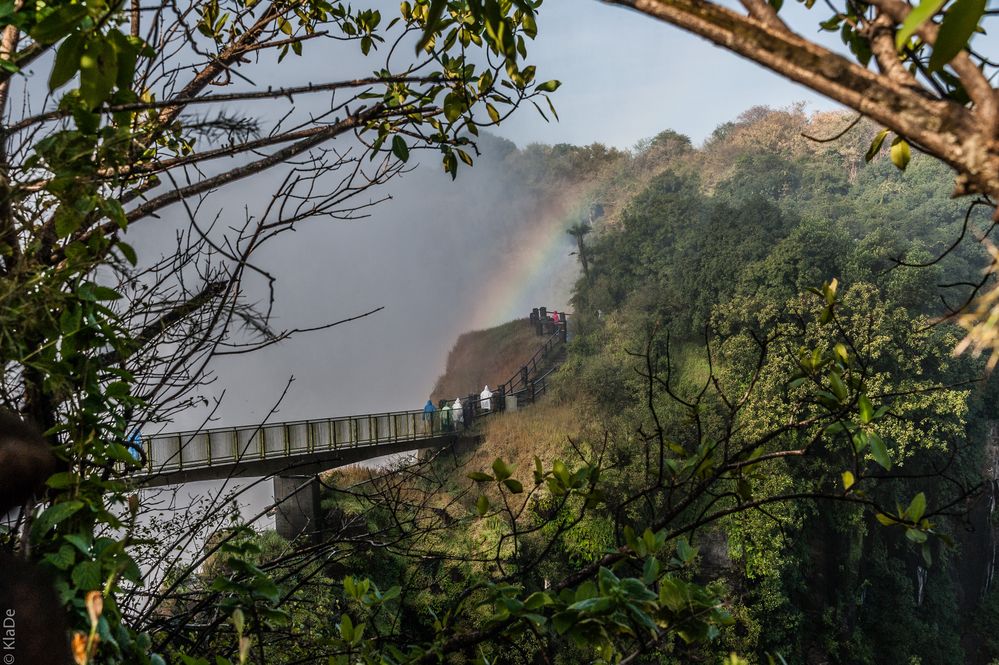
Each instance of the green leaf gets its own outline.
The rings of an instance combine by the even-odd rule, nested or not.
[[[905,170],[911,159],[911,152],[909,144],[905,140],[900,137],[896,136],[892,143],[890,151],[890,157],[893,164],[900,170]]]
[[[455,179],[457,174],[457,159],[453,150],[449,150],[444,156],[443,163],[444,170],[451,175],[452,179]]]
[[[446,0],[432,0],[430,5],[424,30],[416,46],[416,53],[418,54],[427,47],[437,30],[437,25],[442,17],[447,4]]]
[[[837,343],[834,347],[834,351],[837,357],[843,364],[847,364],[849,360],[849,354],[847,349],[845,345],[841,343]]]
[[[940,69],[951,61],[959,52],[967,47],[971,37],[977,29],[986,9],[986,0],[956,0],[950,7],[945,14],[941,24],[929,63],[929,70],[934,71]]]
[[[95,561],[83,561],[74,568],[71,577],[74,584],[78,587],[85,590],[94,590],[101,586],[102,579],[101,566],[99,562]]]
[[[71,32],[87,14],[87,7],[82,4],[65,4],[48,15],[36,24],[28,33],[41,44],[52,44]]]
[[[861,430],[856,432],[853,436],[852,439],[855,451],[859,454],[869,446],[869,437],[867,433]]]
[[[61,239],[67,237],[73,233],[82,225],[84,218],[77,210],[66,204],[62,204],[57,209],[54,216],[54,226],[57,237]]]
[[[913,498],[905,512],[906,517],[913,522],[919,522],[925,512],[926,506],[926,498],[924,493],[920,492]]]
[[[886,526],[890,526],[894,525],[898,523],[896,519],[883,513],[879,513],[874,516],[882,525]]]
[[[911,541],[918,544],[925,543],[927,539],[927,535],[922,531],[916,529],[908,528],[906,530],[906,537]]]
[[[444,114],[447,120],[452,123],[456,122],[461,116],[464,110],[464,103],[461,96],[452,92],[445,97],[443,108]]]
[[[658,578],[660,569],[659,561],[654,557],[651,556],[647,558],[643,567],[643,571],[642,580],[647,584],[651,584]]]
[[[613,601],[608,597],[593,597],[574,603],[567,608],[569,611],[582,612],[587,612],[595,614],[605,612],[613,607]]]
[[[486,109],[491,121],[498,124],[501,120],[501,116],[495,107],[491,104],[487,102],[486,105]]]
[[[403,162],[407,162],[410,154],[408,147],[404,139],[400,135],[396,134],[393,138],[392,145],[392,151],[395,156]]]
[[[882,129],[874,138],[865,156],[865,161],[870,162],[879,152],[883,143],[889,132],[889,129]]]
[[[909,39],[919,28],[924,23],[933,17],[936,13],[944,4],[946,0],[922,0],[918,6],[911,10],[906,17],[896,35],[896,48],[901,52],[909,40]]]
[[[545,592],[538,591],[531,594],[524,602],[524,609],[534,610],[549,605],[554,604],[555,601]]]
[[[93,285],[93,291],[94,299],[98,301],[110,301],[117,300],[123,297],[119,292],[111,288],[99,285]]]
[[[677,542],[676,547],[677,557],[685,564],[689,564],[693,561],[697,554],[699,548],[694,548],[690,546],[686,538],[682,537]]]
[[[104,212],[120,229],[125,230],[128,224],[127,217],[123,207],[119,201],[115,199],[106,199],[101,202],[101,208]]]
[[[838,400],[842,402],[846,400],[849,394],[846,386],[837,372],[831,372],[829,378],[832,390]]]
[[[49,530],[70,517],[83,508],[84,502],[77,500],[70,500],[63,502],[57,503],[51,506],[42,513],[38,517],[32,525],[31,532],[33,539],[37,539],[46,534]]]
[[[855,479],[854,474],[850,471],[844,471],[842,474],[842,479],[845,490],[849,490],[855,483]]]
[[[538,84],[535,89],[538,91],[543,92],[550,93],[555,91],[561,86],[561,82],[557,80],[551,80]]]
[[[563,634],[576,624],[577,616],[575,612],[561,612],[556,614],[552,618],[552,624],[557,634]]]
[[[488,498],[484,495],[480,495],[476,502],[476,509],[478,516],[484,516],[488,512],[490,505]]]
[[[72,565],[75,559],[75,549],[70,544],[63,544],[56,553],[50,553],[45,555],[44,559],[55,567],[60,570],[66,570]]]
[[[479,482],[486,482],[494,480],[493,476],[482,472],[472,472],[467,475],[468,478],[474,481]]]
[[[521,22],[524,34],[533,39],[536,37],[538,31],[535,17],[533,12],[524,12],[523,17]]]
[[[49,90],[53,91],[70,81],[79,69],[84,44],[83,35],[74,33],[64,40],[57,51],[49,80]]]
[[[828,434],[837,434],[842,432],[846,430],[847,428],[842,421],[838,421],[826,427],[825,432]]]
[[[504,481],[512,475],[513,469],[500,458],[496,458],[492,464],[492,469],[495,475],[496,481]]]
[[[834,278],[824,287],[824,293],[827,304],[831,306],[834,304],[838,288],[838,278]]]
[[[91,543],[88,536],[77,534],[68,534],[64,536],[64,540],[65,540],[73,545],[83,554],[89,554],[91,549]]]
[[[80,479],[76,473],[72,472],[60,472],[51,476],[46,482],[48,486],[54,489],[64,489],[76,485]]]
[[[858,402],[861,423],[866,424],[870,423],[873,419],[874,409],[872,404],[866,395],[861,395]]]
[[[523,486],[521,482],[513,478],[509,478],[503,481],[503,483],[511,493],[518,494],[523,492]]]
[[[116,246],[122,254],[125,259],[134,267],[137,263],[137,255],[133,247],[127,243],[119,241]]]
[[[137,59],[145,44],[142,40],[136,37],[127,36],[118,31],[111,31],[108,35],[115,50],[118,67],[116,78],[116,86],[122,90],[130,90],[133,84]]]
[[[871,453],[877,463],[882,466],[886,471],[892,469],[892,462],[884,442],[878,434],[874,432],[868,432],[867,437],[870,444]]]
[[[109,42],[101,40],[95,40],[88,43],[80,61],[80,96],[90,109],[94,109],[100,106],[109,96],[117,78],[117,65],[116,52]]]
[[[341,620],[339,627],[340,636],[347,642],[352,642],[354,638],[354,630],[353,623],[348,614],[343,614]]]

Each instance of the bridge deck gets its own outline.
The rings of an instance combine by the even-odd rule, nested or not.
[[[152,436],[144,441],[147,459],[140,483],[147,487],[219,478],[264,476],[280,472],[307,473],[399,452],[446,446],[456,441],[460,434],[454,423],[442,422],[441,412],[437,411],[428,420],[422,411],[404,411],[246,427],[208,429]]]

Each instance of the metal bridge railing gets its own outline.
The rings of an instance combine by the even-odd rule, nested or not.
[[[516,374],[507,381],[499,386],[499,390],[506,394],[514,394],[527,387],[533,376],[537,374],[539,367],[543,366],[549,354],[563,342],[564,338],[561,331],[557,331],[547,338],[543,344],[521,368]]]
[[[316,420],[307,420],[268,425],[211,429],[149,436],[145,442],[147,472],[158,473],[197,469],[218,465],[356,448],[431,438],[454,431],[454,423],[450,419],[444,420],[440,411],[426,415],[421,409]]]

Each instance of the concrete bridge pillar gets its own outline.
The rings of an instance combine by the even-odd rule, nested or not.
[[[317,476],[277,476],[273,477],[274,498],[276,506],[275,523],[277,533],[285,539],[292,540],[306,534],[312,542],[317,542],[321,530],[320,485]]]

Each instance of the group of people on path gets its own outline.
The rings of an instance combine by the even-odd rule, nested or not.
[[[428,399],[423,409],[423,420],[425,428],[430,430],[434,429],[434,422],[439,417],[435,415],[440,410],[439,419],[440,426],[443,431],[450,431],[462,425],[469,426],[474,416],[472,399],[467,399],[464,404],[459,397],[452,403],[442,399],[439,408],[435,406],[432,400]],[[490,411],[492,407],[492,400],[493,394],[487,384],[480,394],[478,407],[480,411]]]

